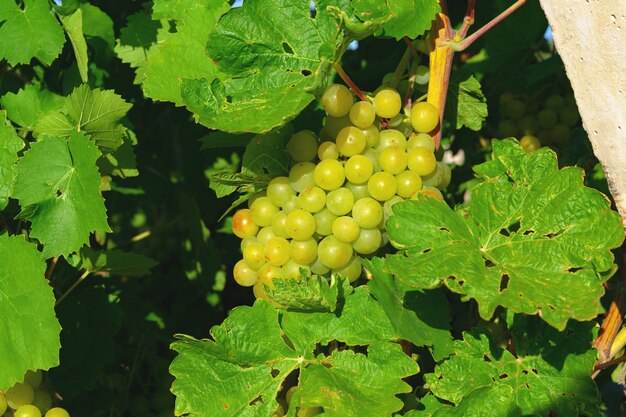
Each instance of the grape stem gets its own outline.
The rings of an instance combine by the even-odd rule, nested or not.
[[[343,69],[340,64],[339,65],[336,61],[333,65],[335,69],[338,74],[342,79],[359,98],[363,101],[369,101],[368,99],[364,94],[358,87],[349,77]]]
[[[49,281],[54,270],[58,261],[58,257],[53,257],[46,271],[45,276],[46,280],[48,280]]]
[[[59,305],[62,301],[64,299],[83,281],[89,276],[90,272],[91,271],[84,271],[82,275],[76,280],[68,290],[63,293],[55,303],[55,307]]]

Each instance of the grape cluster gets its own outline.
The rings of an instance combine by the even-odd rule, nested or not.
[[[516,97],[513,93],[507,92],[500,96],[500,107],[501,120],[498,126],[500,137],[520,137],[520,145],[528,151],[533,151],[544,145],[555,145],[562,148],[567,142],[572,129],[580,123],[580,118],[573,94],[561,95],[553,94],[542,102],[535,99],[527,99]]]
[[[58,407],[52,408],[52,398],[48,391],[43,387],[42,382],[43,376],[41,371],[34,372],[29,370],[26,374],[23,382],[19,382],[14,385],[5,392],[0,391],[0,416],[7,417],[69,417],[70,415],[65,409]]]
[[[430,134],[439,124],[438,110],[431,104],[422,101],[412,106],[408,118],[402,111],[402,99],[395,89],[382,87],[376,91],[370,101],[355,101],[348,87],[335,83],[327,88],[320,99],[327,114],[326,123],[318,135],[310,131],[301,131],[292,135],[286,146],[292,162],[289,174],[272,179],[265,192],[250,199],[248,207],[237,211],[232,218],[232,231],[240,238],[243,257],[234,267],[234,278],[241,286],[252,286],[256,298],[266,298],[264,286],[276,278],[299,278],[301,273],[323,275],[334,272],[346,277],[352,282],[360,277],[362,269],[358,256],[370,256],[389,241],[383,226],[393,204],[416,197],[420,193],[443,200],[440,190],[446,187],[450,180],[450,168],[436,159],[434,141]]]

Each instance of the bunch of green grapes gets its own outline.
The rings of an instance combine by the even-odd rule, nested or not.
[[[554,145],[562,147],[567,143],[572,129],[580,123],[580,118],[573,94],[562,95],[554,94],[549,96],[543,103],[515,96],[513,93],[508,92],[501,95],[500,99],[501,113],[502,118],[498,126],[500,137],[519,137],[521,146],[528,151],[532,151],[544,145]]]
[[[14,385],[5,392],[0,391],[0,416],[7,417],[69,417],[70,415],[65,409],[58,407],[52,407],[52,397],[42,384],[43,375],[41,371],[27,371],[23,382],[19,382]]]
[[[371,256],[388,242],[384,226],[393,205],[406,199],[415,199],[419,193],[443,200],[441,192],[450,182],[450,168],[445,164],[437,161],[431,132],[439,125],[439,113],[434,106],[425,102],[415,103],[406,116],[402,111],[402,99],[395,89],[383,87],[376,91],[371,100],[354,102],[353,94],[344,85],[335,84],[327,87],[320,100],[327,114],[326,123],[318,135],[310,131],[301,131],[292,135],[285,147],[293,161],[288,175],[274,178],[263,193],[250,198],[247,208],[237,211],[232,218],[232,231],[240,238],[243,257],[234,267],[234,278],[241,286],[252,286],[256,298],[266,298],[265,287],[275,278],[299,278],[301,273],[327,276],[333,272],[345,276],[352,282],[358,279],[363,271],[358,256]]]

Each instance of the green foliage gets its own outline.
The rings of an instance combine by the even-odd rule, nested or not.
[[[64,98],[48,90],[42,89],[41,85],[29,84],[15,93],[8,93],[0,98],[0,102],[7,113],[9,119],[23,128],[27,130],[34,130],[37,122],[43,113],[51,110],[55,110],[62,106]]]
[[[7,205],[9,196],[12,194],[13,185],[17,172],[15,164],[17,160],[17,153],[24,147],[24,143],[16,134],[13,128],[7,124],[6,113],[0,110],[0,209],[4,209]]]
[[[136,276],[141,276],[148,275],[153,267],[157,265],[157,262],[145,256],[137,254],[124,252],[120,250],[102,251],[96,251],[87,247],[83,247],[77,255],[70,258],[70,262],[77,268],[91,273],[98,272],[105,272],[113,275]]]
[[[71,16],[61,16],[61,22],[71,42],[76,59],[80,76],[83,82],[88,83],[88,65],[87,46],[83,32],[83,17],[81,9],[77,9]]]
[[[446,104],[446,117],[453,121],[457,130],[464,126],[475,131],[480,130],[488,113],[486,99],[482,93],[480,83],[472,76],[470,75],[462,78],[458,76],[451,78],[449,87],[448,100]]]
[[[303,277],[299,280],[289,279],[277,279],[272,281],[272,286],[266,286],[266,293],[271,300],[277,303],[280,307],[295,311],[313,311],[334,312],[338,306],[338,302],[345,298],[346,295],[352,293],[352,288],[347,280],[339,276],[333,275],[329,282],[324,278],[319,276],[315,276],[309,279]]]

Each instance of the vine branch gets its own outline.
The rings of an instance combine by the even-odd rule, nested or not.
[[[336,62],[332,64],[339,75],[342,79],[359,98],[363,101],[369,101],[362,91],[358,87],[349,77],[340,65]]]

